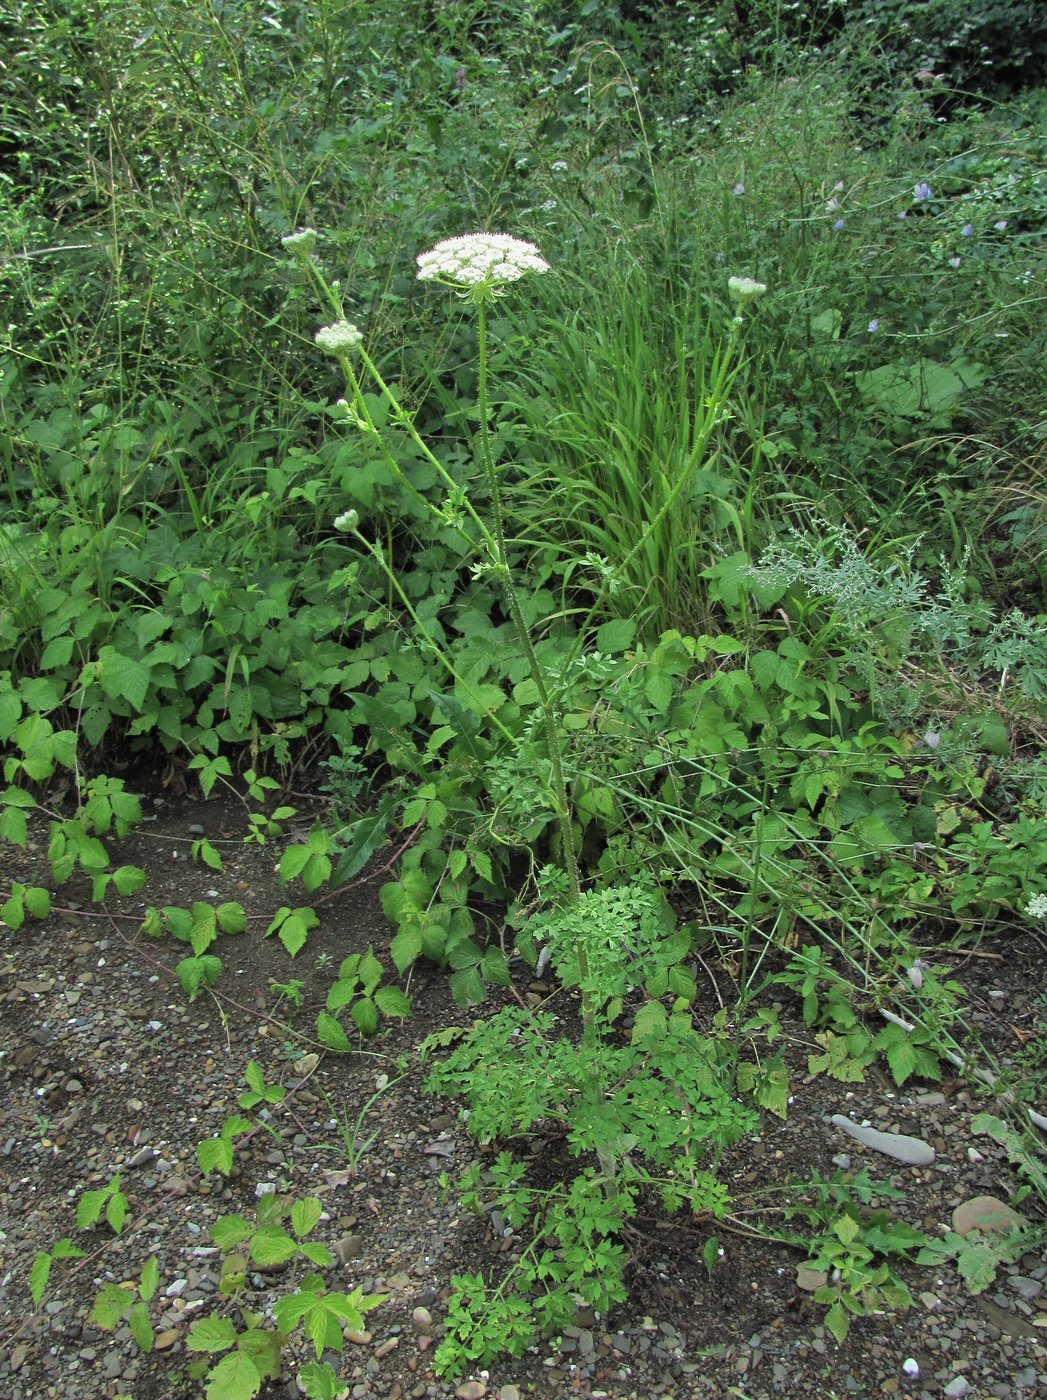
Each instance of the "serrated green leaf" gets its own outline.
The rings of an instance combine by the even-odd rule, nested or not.
[[[273,1311],[279,1329],[285,1336],[290,1334],[308,1310],[315,1305],[315,1293],[299,1289],[296,1293],[279,1298],[275,1303]]]
[[[291,1222],[294,1233],[300,1240],[309,1235],[315,1227],[319,1220],[322,1213],[322,1205],[319,1199],[314,1197],[296,1199],[292,1208],[291,1217]]]
[[[298,1253],[295,1241],[280,1226],[264,1226],[253,1233],[250,1244],[250,1257],[262,1268],[277,1266],[289,1262]]]
[[[968,1239],[957,1257],[957,1268],[973,1295],[983,1291],[995,1281],[999,1253],[990,1245]]]
[[[149,1319],[148,1310],[144,1302],[139,1302],[133,1306],[128,1316],[128,1324],[132,1335],[140,1350],[144,1352],[152,1352],[154,1343],[153,1330]]]
[[[25,847],[27,840],[27,822],[25,813],[21,808],[13,807],[7,807],[0,810],[0,837],[9,842],[20,847]]]
[[[334,1262],[334,1257],[329,1249],[320,1243],[307,1241],[300,1245],[301,1253],[313,1263],[322,1268],[330,1268]]]
[[[53,1259],[68,1258],[79,1258],[86,1257],[86,1251],[75,1245],[68,1237],[64,1237],[55,1243],[51,1252]]]
[[[224,933],[243,933],[246,928],[246,914],[241,904],[234,901],[220,903],[215,912],[218,926]]]
[[[511,978],[508,962],[504,953],[500,947],[491,944],[485,951],[482,965],[484,978],[490,984],[500,986],[511,986]]]
[[[144,887],[148,878],[145,871],[136,866],[126,865],[117,868],[112,875],[113,883],[119,895],[126,896],[132,894]]]
[[[350,1007],[350,1015],[358,1030],[364,1035],[373,1035],[377,1029],[378,1021],[378,1014],[375,1004],[370,997],[361,997]]]
[[[612,655],[625,651],[632,644],[636,631],[636,621],[630,618],[615,618],[604,623],[597,628],[595,640],[596,650],[607,655]]]
[[[342,1384],[333,1368],[328,1363],[315,1361],[303,1366],[299,1373],[300,1382],[305,1386],[305,1393],[313,1400],[336,1400],[343,1390]]]
[[[888,1047],[886,1056],[894,1081],[898,1087],[902,1087],[915,1070],[917,1059],[915,1051],[909,1041],[905,1040],[896,1043]]]
[[[374,996],[375,1003],[383,1015],[401,1019],[407,1018],[411,1013],[410,1001],[400,988],[389,986],[384,986],[377,989]]]
[[[264,1377],[275,1380],[279,1378],[282,1368],[281,1363],[282,1339],[280,1333],[272,1329],[262,1330],[256,1323],[238,1337],[238,1350],[252,1359]],[[260,1320],[260,1315],[249,1314],[244,1308],[245,1318],[253,1316]]]
[[[6,926],[16,931],[21,928],[24,922],[24,905],[23,896],[19,891],[11,895],[0,907],[0,921]]]
[[[247,1355],[238,1351],[225,1357],[210,1374],[210,1381],[205,1393],[206,1400],[252,1400],[262,1387],[263,1377],[253,1359]]]
[[[468,853],[462,848],[457,848],[448,854],[448,872],[452,880],[458,879],[465,869],[468,862]]]
[[[199,857],[208,867],[217,871],[223,871],[222,857],[211,843],[205,838],[200,840],[196,848],[196,853]]]
[[[849,1319],[841,1304],[837,1301],[828,1310],[825,1317],[825,1324],[836,1340],[841,1344],[845,1341],[849,1330]]]
[[[249,1059],[245,1071],[245,1081],[252,1090],[260,1096],[264,1095],[266,1085],[262,1071],[257,1062]]]
[[[222,966],[221,960],[212,954],[198,957],[191,957],[183,959],[177,964],[175,970],[183,990],[191,1002],[195,1000],[202,986],[212,986],[218,979]]]
[[[88,1190],[83,1193],[78,1203],[76,1213],[76,1224],[79,1229],[91,1228],[99,1219],[108,1196],[107,1190]]]
[[[293,910],[279,927],[278,935],[284,947],[291,957],[295,957],[307,941],[309,927],[314,926],[318,920],[314,917],[311,925],[306,921],[305,914],[312,911]]]
[[[452,974],[449,980],[450,989],[455,1003],[460,1006],[479,1005],[484,1001],[486,993],[483,982],[475,967],[471,967]]]
[[[356,995],[359,988],[358,978],[354,976],[349,978],[340,978],[332,984],[329,990],[326,1002],[327,1010],[333,1013],[350,1003]]]
[[[228,1252],[250,1237],[254,1228],[240,1215],[229,1215],[218,1218],[208,1229],[214,1242],[223,1253]]]
[[[861,1231],[861,1226],[852,1216],[845,1214],[837,1218],[832,1228],[838,1239],[845,1245],[851,1244]]]
[[[134,711],[141,710],[150,685],[151,675],[149,667],[134,659],[123,655],[110,646],[103,646],[98,653],[97,679],[107,697],[111,699],[126,699]]]
[[[189,1351],[214,1353],[226,1350],[236,1344],[237,1334],[233,1323],[228,1319],[211,1315],[200,1319],[193,1323],[186,1338],[186,1346]]]
[[[46,1289],[50,1274],[52,1263],[52,1256],[43,1250],[36,1254],[30,1273],[29,1286],[34,1306],[39,1306],[42,1297]]]
[[[471,864],[479,877],[488,883],[493,883],[493,869],[490,855],[482,851],[471,851],[470,856]]]
[[[25,906],[35,919],[44,919],[49,915],[51,906],[51,897],[49,891],[40,887],[29,887],[25,893]]]
[[[212,1138],[203,1141],[197,1146],[196,1155],[201,1171],[206,1175],[216,1169],[227,1178],[230,1174],[233,1162],[233,1147],[231,1142],[224,1138]]]
[[[632,1030],[631,1041],[635,1044],[654,1037],[659,1037],[663,1032],[667,1022],[667,1012],[660,1001],[647,1001],[638,1009]]]
[[[129,1212],[129,1208],[127,1200],[123,1193],[118,1189],[114,1189],[107,1204],[105,1215],[106,1221],[118,1236],[122,1231]]]
[[[647,668],[644,685],[645,695],[654,710],[659,714],[664,714],[668,711],[673,695],[673,678],[669,673],[651,663]]]
[[[376,987],[380,984],[384,975],[384,969],[370,947],[369,947],[361,959],[358,970],[362,985],[367,994],[371,995]]]
[[[121,1324],[133,1303],[133,1295],[127,1290],[115,1284],[108,1283],[103,1285],[96,1297],[89,1320],[106,1331],[111,1331]]]
[[[304,1330],[314,1346],[315,1353],[318,1360],[324,1350],[339,1348],[342,1342],[342,1329],[339,1318],[326,1308],[326,1298],[320,1297],[303,1318]]]
[[[0,691],[0,743],[7,743],[22,714],[22,703],[18,695],[10,689]]]
[[[319,1012],[317,1019],[317,1035],[320,1041],[328,1048],[339,1054],[351,1054],[352,1046],[344,1030],[338,1021],[326,1012]]]
[[[239,1252],[235,1252],[225,1256],[222,1261],[219,1284],[219,1291],[223,1297],[229,1297],[234,1295],[242,1288],[246,1278],[248,1261],[245,1255]]]
[[[421,955],[423,950],[423,941],[421,931],[417,924],[412,923],[402,926],[392,940],[390,946],[390,954],[397,969],[401,974],[409,969]]]
[[[40,657],[39,663],[41,670],[59,669],[68,664],[72,656],[74,637],[67,635],[61,635],[53,638],[44,649]]]
[[[279,868],[279,876],[281,883],[285,884],[295,877],[300,875],[311,858],[313,853],[309,845],[296,845],[287,847],[281,858]]]
[[[159,1281],[159,1268],[157,1259],[154,1254],[145,1263],[140,1277],[139,1292],[142,1299],[148,1303],[156,1293]]]
[[[332,883],[337,886],[346,883],[361,871],[377,848],[385,841],[386,829],[392,821],[398,798],[391,794],[386,794],[373,812],[353,823],[338,834],[338,857],[332,876]]]

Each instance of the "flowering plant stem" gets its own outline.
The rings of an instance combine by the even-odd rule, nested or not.
[[[315,234],[294,235],[288,243],[323,299],[340,319],[320,332],[316,340],[335,355],[343,369],[350,398],[341,404],[344,416],[375,444],[398,481],[441,525],[454,528],[471,549],[487,553],[486,570],[496,576],[538,697],[551,778],[547,790],[557,819],[569,906],[580,901],[581,887],[571,807],[562,761],[562,682],[553,689],[538,658],[512,577],[506,551],[502,494],[491,442],[488,394],[488,304],[523,273],[549,270],[535,247],[502,235],[475,235],[446,241],[419,258],[419,276],[454,287],[476,307],[478,320],[478,455],[491,501],[491,523],[484,521],[473,506],[464,487],[455,480],[424,441],[364,347],[361,332],[344,320],[338,291],[327,282],[311,252]],[[705,453],[712,433],[722,418],[746,302],[766,289],[748,279],[731,279],[731,293],[738,307],[690,455],[674,486],[627,555],[604,582],[573,647],[564,675],[577,655],[615,577],[625,573],[676,504]],[[353,362],[357,355],[389,408],[392,421],[405,431],[448,490],[444,505],[436,506],[410,483],[375,423]],[[587,1071],[583,1092],[595,1116],[606,1094],[598,1015],[599,1005],[590,987],[589,958],[582,939],[576,946]],[[358,530],[356,512],[349,512],[337,522],[360,542],[380,566],[424,641],[460,687],[471,690],[409,600],[383,550]],[[597,1147],[602,1192],[609,1201],[618,1196],[618,1165],[613,1147],[604,1143]],[[489,716],[504,738],[518,742],[494,715]]]

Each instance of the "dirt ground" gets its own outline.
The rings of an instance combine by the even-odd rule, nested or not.
[[[842,1163],[902,1192],[889,1206],[897,1218],[939,1236],[962,1201],[982,1193],[1010,1199],[1021,1183],[999,1146],[970,1128],[975,1113],[999,1107],[976,1082],[914,1083],[900,1091],[877,1069],[856,1085],[806,1073],[811,1043],[794,1004],[783,1002],[791,1096],[786,1121],[764,1113],[760,1133],[733,1148],[721,1167],[735,1204],[733,1218],[714,1227],[722,1254],[710,1272],[703,1257],[709,1222],[649,1212],[629,1229],[629,1301],[606,1318],[582,1313],[564,1338],[471,1376],[438,1380],[431,1367],[454,1272],[504,1273],[517,1243],[496,1218],[464,1214],[438,1181],[484,1155],[463,1131],[456,1106],[424,1094],[417,1047],[429,1032],[485,1014],[456,1007],[438,970],[416,967],[408,982],[412,1017],[388,1022],[346,1056],[320,1052],[314,1022],[342,957],[372,947],[385,962],[391,930],[378,905],[380,873],[315,904],[322,920],[294,961],[265,929],[278,906],[300,901],[281,890],[274,871],[279,850],[244,844],[244,809],[233,800],[144,799],[150,819],[119,847],[119,858],[150,873],[142,894],[100,910],[72,886],[63,887],[47,920],[0,933],[0,1395],[9,1400],[62,1396],[153,1399],[204,1393],[188,1376],[187,1324],[213,1308],[239,1315],[216,1291],[220,1264],[208,1228],[221,1214],[253,1215],[262,1193],[319,1196],[325,1212],[313,1235],[338,1255],[328,1286],[386,1296],[337,1361],[345,1396],[631,1397],[996,1396],[1047,1394],[1047,1257],[1034,1252],[1001,1268],[996,1283],[975,1298],[952,1269],[902,1267],[914,1305],[901,1313],[857,1319],[839,1348],[797,1271],[804,1252],[769,1242],[757,1232],[758,1207],[796,1198],[814,1171],[828,1179]],[[1000,1059],[1026,1058],[1047,1029],[1040,943],[1017,930],[1006,945],[989,943],[945,960],[967,995],[965,1014]],[[218,941],[224,969],[214,989],[188,1003],[172,970],[186,947],[140,931],[145,906],[238,900],[249,914],[247,931]],[[248,1060],[289,1093],[237,1148],[231,1178],[199,1173],[194,1151],[237,1108]],[[142,1355],[126,1327],[106,1333],[88,1320],[100,1284],[134,1282],[152,1254],[161,1279],[150,1309],[156,1349]],[[918,1136],[937,1150],[930,1167],[909,1167],[861,1147],[829,1122],[836,1113]],[[85,1189],[101,1190],[117,1171],[131,1210],[124,1230],[75,1228],[76,1204]],[[86,1257],[56,1260],[41,1306],[34,1311],[27,1282],[33,1258],[68,1235]],[[0,853],[0,883],[43,876],[45,832],[37,826],[28,851]],[[303,1272],[294,1263],[280,1273],[248,1272],[249,1306],[263,1313]],[[705,962],[698,972],[700,1022],[730,998],[730,966]],[[284,1350],[284,1373],[263,1395],[299,1395],[294,1375],[311,1353],[297,1335]],[[202,832],[222,852],[222,872],[192,862],[190,846]],[[294,978],[302,983],[300,1008],[278,987]],[[1040,1209],[1031,1195],[1020,1207],[1035,1222]],[[302,1056],[319,1054],[315,1068],[304,1076]]]

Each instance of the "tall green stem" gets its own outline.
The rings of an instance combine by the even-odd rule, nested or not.
[[[486,307],[482,300],[478,306],[479,342],[478,408],[480,420],[480,453],[491,496],[496,569],[501,582],[508,609],[536,689],[541,709],[561,841],[563,866],[568,880],[569,897],[572,903],[580,899],[581,885],[574,839],[571,806],[563,771],[560,741],[560,715],[554,703],[513,585],[506,557],[501,491],[491,449],[487,394],[487,336]],[[590,1074],[584,1091],[596,1110],[606,1089],[600,1057],[600,1042],[594,1002],[588,986],[589,966],[584,943],[577,948],[581,994],[582,1027]],[[597,1149],[603,1193],[609,1200],[617,1196],[617,1163],[613,1149],[603,1144]]]

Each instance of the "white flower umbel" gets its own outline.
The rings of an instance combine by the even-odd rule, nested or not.
[[[1030,898],[1029,902],[1026,907],[1025,912],[1028,917],[1035,920],[1039,919],[1047,920],[1047,895],[1039,894]]]
[[[345,320],[340,320],[320,329],[315,336],[316,343],[330,354],[337,355],[350,352],[362,344],[364,337],[356,326]]]
[[[317,232],[310,228],[303,228],[283,237],[281,241],[283,246],[291,253],[301,255],[309,255],[315,247],[317,239]]]
[[[728,290],[733,301],[740,307],[767,292],[767,285],[747,277],[732,276],[728,282]]]
[[[477,302],[487,301],[502,293],[507,286],[530,272],[544,273],[550,268],[534,244],[502,234],[477,233],[450,238],[442,241],[417,258],[418,278],[453,287],[462,294]]]
[[[347,533],[354,531],[357,527],[359,523],[359,513],[354,509],[350,509],[342,513],[336,517],[333,523],[336,530]]]

